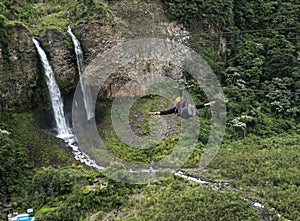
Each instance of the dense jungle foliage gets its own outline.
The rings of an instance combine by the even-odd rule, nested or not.
[[[157,0],[158,4],[162,4],[169,19],[184,25],[190,33],[189,45],[208,62],[218,77],[222,86],[227,110],[227,124],[223,143],[216,157],[200,176],[210,180],[228,182],[229,186],[222,190],[215,190],[204,185],[193,183],[173,175],[153,183],[142,185],[132,185],[114,181],[75,160],[63,142],[57,139],[48,132],[40,129],[34,111],[29,109],[26,113],[0,113],[0,206],[2,210],[0,220],[5,220],[7,209],[23,212],[28,208],[34,208],[34,214],[37,220],[191,220],[300,220],[299,196],[300,166],[299,108],[300,104],[300,45],[299,37],[300,27],[300,3],[294,0]],[[7,28],[12,24],[21,23],[34,35],[39,35],[49,27],[65,32],[68,24],[75,26],[84,21],[110,19],[114,12],[109,8],[116,0],[103,1],[97,0],[51,0],[47,1],[3,0],[0,3],[0,40],[2,47],[2,58],[6,59],[5,49],[8,45]],[[175,131],[156,146],[148,150],[143,150],[129,147],[120,141],[113,130],[110,115],[111,99],[99,98],[96,104],[97,126],[106,144],[115,155],[126,161],[147,164],[150,157],[153,162],[169,154],[180,137]],[[168,108],[169,103],[154,96],[142,98],[135,106],[131,114],[131,125],[138,129],[139,135],[146,136],[151,132],[150,118],[147,113],[158,109]],[[200,111],[201,125],[198,142],[192,155],[182,168],[185,172],[193,176],[199,176],[197,165],[205,148],[210,130],[210,111],[205,109]],[[196,85],[191,90],[196,102],[204,102],[206,98],[200,84],[189,79],[190,83]],[[261,203],[266,207],[260,211],[245,199],[251,199]],[[116,176],[122,174],[123,165],[111,165]],[[142,121],[134,122],[134,115],[143,115]],[[175,117],[175,125],[180,120]]]
[[[9,21],[12,22],[16,21],[21,23],[27,27],[30,32],[34,35],[39,35],[48,28],[53,28],[62,31],[66,31],[66,26],[71,25],[78,25],[78,23],[84,21],[99,20],[106,19],[111,13],[109,9],[107,4],[101,1],[71,0],[66,0],[58,1],[54,0],[46,1],[38,1],[30,0],[32,1],[14,0],[5,0],[0,2],[1,15]]]

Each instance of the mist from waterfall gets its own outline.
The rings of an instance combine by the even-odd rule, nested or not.
[[[90,87],[85,81],[82,75],[83,75],[83,65],[84,61],[83,52],[79,41],[72,31],[70,26],[68,26],[68,32],[71,36],[74,46],[77,62],[78,69],[80,80],[81,91],[82,91],[84,105],[87,117],[88,121],[89,120],[94,117],[94,112],[92,106],[92,101],[91,96]]]
[[[63,138],[72,134],[71,130],[67,124],[64,112],[63,103],[61,96],[61,93],[55,79],[53,71],[49,63],[45,52],[40,45],[40,44],[36,39],[32,39],[36,47],[41,60],[43,65],[45,76],[46,81],[49,91],[52,107],[55,120],[57,133],[57,137]]]

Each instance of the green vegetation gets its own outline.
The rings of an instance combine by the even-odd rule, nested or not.
[[[145,139],[150,136],[152,132],[156,132],[156,136],[164,136],[162,140],[155,141],[154,139],[146,142],[142,148],[137,148],[133,145],[131,146],[118,137],[114,129],[115,128],[123,128],[125,125],[112,125],[111,118],[111,113],[110,109],[112,104],[112,100],[100,98],[96,104],[96,113],[99,117],[101,113],[101,121],[98,122],[98,130],[105,145],[113,154],[124,161],[136,164],[149,164],[149,159],[154,162],[158,161],[170,154],[181,137],[180,130],[180,119],[172,116],[156,117],[150,117],[148,114],[149,111],[156,111],[170,108],[170,104],[163,98],[156,96],[147,96],[139,99],[137,101],[131,108],[129,126],[130,124],[131,129],[136,135]],[[209,111],[205,109],[199,110],[201,119],[200,120],[201,128],[199,132],[201,136],[198,143],[193,147],[194,151],[189,160],[185,165],[185,167],[192,167],[196,166],[201,156],[204,151],[206,142],[207,142],[211,123]],[[115,120],[120,118],[125,118],[123,106],[120,106],[114,116]],[[168,131],[165,124],[174,124],[178,126]],[[191,148],[187,143],[186,148]],[[103,162],[108,165],[109,165],[109,162]],[[171,160],[175,163],[175,158]]]
[[[259,220],[258,215],[253,207],[240,198],[248,197],[263,204],[267,213],[273,216],[275,220],[280,220],[277,213],[291,220],[297,220],[299,213],[298,203],[299,171],[299,134],[290,135],[284,132],[290,129],[280,129],[280,122],[285,123],[284,119],[273,120],[278,124],[276,131],[270,131],[258,136],[250,132],[244,137],[242,133],[229,127],[226,133],[224,142],[215,158],[202,175],[206,178],[212,180],[229,182],[230,188],[224,193],[207,189],[200,185],[195,185],[192,189],[188,188],[183,180],[170,178],[154,184],[142,189],[141,197],[134,197],[129,202],[122,205],[117,220],[168,220],[168,217],[174,217],[174,220],[196,220],[201,216],[205,221],[210,214],[210,219],[223,220],[241,220],[241,216],[248,220]],[[146,163],[148,155],[140,149],[129,150],[129,146],[124,145],[114,134],[110,134],[110,138],[106,143],[116,155],[128,162],[139,162]],[[148,110],[156,110],[159,105],[165,106],[159,97],[147,97],[138,102],[132,109],[135,116],[140,110],[146,118]],[[205,148],[205,142],[199,142],[191,157],[184,167],[187,173],[193,176],[199,176],[198,162]],[[147,152],[155,161],[169,154],[167,147],[175,146],[171,139],[176,139],[176,134],[170,139],[165,140]],[[101,129],[105,135],[111,124],[105,121],[111,117],[110,112],[106,112],[106,117],[102,116],[103,121],[99,125],[107,125]],[[110,109],[111,101],[106,102],[102,100],[99,104],[98,112]],[[204,141],[210,126],[206,118],[201,117],[201,125],[206,125],[202,138]],[[214,213],[218,208],[224,208],[224,213]],[[193,202],[194,213],[190,213],[190,202]],[[143,120],[142,126],[146,127],[148,120]],[[211,204],[206,202],[212,202],[211,198],[216,200]],[[122,164],[117,167],[123,170]],[[140,129],[140,133],[148,130]],[[204,110],[202,116],[206,115]],[[269,120],[263,118],[265,122]],[[234,213],[234,218],[230,216]],[[102,106],[106,103],[106,107]]]
[[[218,77],[224,90],[228,120],[223,143],[216,157],[204,171],[199,171],[197,167],[205,148],[210,131],[211,115],[209,109],[200,110],[200,122],[199,139],[193,152],[183,168],[189,174],[217,181],[225,181],[230,184],[224,191],[214,190],[171,175],[162,180],[144,185],[131,185],[114,181],[94,170],[75,161],[63,142],[57,139],[51,134],[39,128],[36,115],[32,110],[21,113],[8,113],[0,115],[0,136],[0,207],[8,206],[22,212],[30,207],[34,208],[36,220],[58,220],[62,221],[77,220],[157,220],[261,220],[260,214],[248,201],[242,200],[248,197],[262,203],[265,207],[264,213],[273,217],[273,220],[300,220],[299,196],[300,174],[299,140],[300,68],[299,19],[300,7],[295,0],[242,0],[238,1],[228,0],[161,0],[169,17],[185,25],[191,33],[190,44],[211,66]],[[113,13],[108,6],[113,2],[89,1],[85,0],[41,1],[3,0],[0,4],[0,40],[3,65],[9,60],[8,49],[9,44],[8,27],[20,24],[34,34],[40,35],[49,28],[64,32],[67,24],[75,26],[88,24],[94,21],[104,21],[113,17]],[[97,128],[106,145],[111,152],[122,160],[138,164],[149,164],[149,157],[153,162],[162,159],[170,153],[180,138],[179,130],[180,120],[175,116],[149,117],[147,112],[168,108],[170,104],[165,100],[155,95],[141,98],[133,106],[129,115],[130,127],[136,135],[143,137],[149,136],[154,131],[164,132],[165,121],[175,126],[165,132],[167,136],[149,149],[139,149],[126,144],[116,135],[111,122],[111,99],[99,98],[96,104]],[[36,74],[29,83],[27,95],[35,107],[40,100],[46,99],[43,88],[45,85]],[[124,165],[112,162],[104,162],[113,177],[126,174]],[[195,86],[191,90],[196,102],[204,102],[206,98],[200,84],[189,79]],[[5,215],[1,212],[0,219],[4,219]],[[14,79],[23,74],[18,72]],[[278,218],[277,213],[281,214],[284,218]],[[117,116],[123,117],[121,110]]]
[[[168,138],[164,141],[149,150],[132,147],[124,143],[118,137],[115,132],[111,120],[111,112],[107,112],[106,115],[102,116],[102,122],[98,124],[99,126],[98,130],[103,138],[105,144],[112,152],[116,156],[125,161],[135,163],[142,163],[144,164],[148,162],[148,157],[153,157],[154,162],[155,161],[168,154],[172,145],[176,139],[176,137]],[[150,125],[149,127],[150,120],[155,120],[150,118],[147,113],[152,109],[154,112],[154,108],[164,108],[168,107],[166,102],[161,102],[161,100],[156,97],[148,97],[139,99],[135,105],[131,109],[130,118],[131,120],[130,125],[134,132],[138,135],[142,137],[149,136],[150,130]],[[97,104],[96,112],[102,112],[109,109],[112,104],[111,100],[107,102],[107,106],[99,106],[103,101],[100,100]],[[117,108],[121,113],[116,113],[116,117],[126,117],[122,115],[123,106]],[[156,128],[151,128],[151,130],[159,129],[156,125]],[[162,150],[165,153],[161,153]],[[119,126],[115,126],[116,128]],[[133,117],[138,116],[140,117]]]
[[[27,149],[29,156],[29,162],[35,167],[39,167],[51,165],[56,167],[63,166],[76,162],[72,159],[70,159],[71,154],[68,154],[66,150],[61,148],[63,142],[54,137],[51,133],[43,130],[39,129],[37,123],[34,118],[32,114],[28,113],[24,113],[20,114],[9,114],[4,117],[1,122],[2,127],[12,133],[8,136],[17,143],[15,144],[22,144],[23,148]]]
[[[1,185],[0,196],[1,204],[4,205],[11,202],[22,203],[24,199],[21,199],[28,194],[27,189],[30,185],[31,180],[35,173],[40,167],[52,165],[58,168],[72,163],[76,163],[66,151],[67,150],[62,148],[61,142],[59,142],[49,133],[37,128],[36,124],[33,119],[32,114],[22,114],[9,114],[5,116],[1,116],[0,124],[1,130],[5,130],[9,133],[0,133],[0,139],[1,147],[0,151],[1,163],[0,170],[1,176],[0,187]]]
[[[153,220],[167,221],[172,220],[189,220],[193,221],[204,220],[259,220],[259,215],[254,208],[250,206],[250,204],[242,199],[238,194],[225,192],[215,191],[197,184],[188,183],[178,178],[170,177],[169,178],[155,184],[147,186],[143,191],[140,198],[136,197],[135,200],[130,203],[131,208],[124,208],[118,217],[109,219],[107,220],[142,220],[140,221]],[[129,209],[134,212],[125,213]]]
[[[107,212],[119,205],[123,204],[127,200],[128,196],[127,195],[135,191],[134,185],[129,188],[125,185],[108,180],[93,170],[88,170],[81,166],[72,167],[65,167],[59,170],[51,167],[44,168],[34,175],[30,189],[30,193],[34,193],[25,201],[31,206],[34,201],[34,206],[38,211],[36,214],[36,220],[88,220],[89,213],[90,214],[97,211]]]
[[[229,0],[207,1],[163,0],[166,8],[174,18],[188,26],[194,36],[192,36],[191,43],[196,50],[210,63],[213,69],[222,81],[222,85],[228,99],[228,112],[231,118],[236,117],[238,113],[248,115],[252,112],[257,116],[263,113],[269,112],[295,118],[299,116],[299,95],[294,93],[299,91],[299,41],[298,37],[300,21],[298,16],[300,9],[299,5],[292,2],[267,0],[263,1],[233,1]],[[257,92],[239,91],[243,88],[261,90]],[[290,16],[286,14],[291,10]]]
[[[47,29],[55,29],[65,33],[66,29],[66,25],[71,25],[75,26],[82,22],[88,22],[96,20],[104,20],[111,17],[112,13],[104,2],[100,1],[84,1],[86,0],[58,1],[54,0],[50,1],[30,1],[22,1],[18,0],[14,1],[9,0],[5,0],[0,3],[1,15],[11,21],[15,20],[21,22],[28,27],[33,35],[39,35]],[[89,10],[92,8],[94,10]]]
[[[226,179],[232,181],[236,189],[246,192],[256,197],[258,200],[271,208],[276,208],[285,217],[291,220],[296,220],[300,217],[298,200],[300,200],[298,190],[300,183],[300,175],[299,170],[300,160],[299,155],[300,151],[299,140],[299,135],[285,135],[262,139],[255,137],[248,138],[241,141],[232,142],[228,145],[224,145],[208,168],[206,175],[212,179]]]
[[[6,64],[8,59],[8,50],[7,52],[8,42],[7,30],[7,25],[8,21],[6,17],[0,14],[0,42],[2,46],[2,48],[1,52],[4,62],[4,64]]]

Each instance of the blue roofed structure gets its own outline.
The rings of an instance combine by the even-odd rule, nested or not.
[[[23,215],[18,215],[16,221],[34,221],[34,218],[33,217],[29,217],[29,215],[27,214],[21,214]]]
[[[29,214],[21,214],[19,215],[18,215],[14,217],[8,217],[8,220],[11,221],[34,221],[35,218],[33,217],[29,217]]]

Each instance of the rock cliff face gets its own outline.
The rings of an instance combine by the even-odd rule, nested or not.
[[[48,58],[54,72],[60,88],[63,94],[68,93],[74,89],[74,84],[76,84],[78,79],[76,59],[75,52],[73,52],[73,46],[71,41],[71,37],[65,32],[60,32],[56,30],[47,29],[44,34],[40,36],[40,41],[42,42],[43,46],[48,52]]]
[[[181,35],[188,35],[188,32],[181,26],[167,20],[167,19],[160,1],[153,1],[124,0],[120,1],[112,1],[110,7],[114,13],[113,18],[109,21],[95,22],[91,24],[83,24],[76,28],[76,32],[79,33],[79,37],[85,51],[86,59],[86,66],[91,64],[98,54],[106,52],[116,45],[129,40],[144,38],[175,38],[179,41],[183,41],[187,40]],[[132,64],[120,68],[105,81],[105,86],[101,92],[103,96],[113,97],[121,93],[132,94],[130,95],[143,94],[145,91],[141,85],[132,84],[128,84],[125,89],[123,87],[128,81],[133,80],[141,76],[152,75],[156,75],[166,71],[168,64],[157,61],[150,62],[146,61]],[[179,70],[178,67],[172,67],[169,74],[173,75],[178,74]],[[124,90],[119,91],[122,87]]]
[[[28,107],[28,104],[32,105],[36,96],[47,96],[47,90],[40,88],[46,86],[42,83],[43,79],[43,70],[40,64],[38,56],[32,40],[33,37],[37,38],[46,52],[59,86],[63,94],[71,93],[75,88],[78,82],[78,74],[75,54],[71,38],[67,32],[67,28],[63,31],[59,31],[55,29],[48,29],[39,36],[32,36],[29,29],[22,25],[17,23],[7,26],[7,44],[0,40],[0,103],[2,111],[7,111],[10,109],[16,110]],[[124,0],[120,1],[109,1],[109,7],[113,13],[102,20],[87,21],[83,18],[78,25],[71,27],[74,33],[80,41],[84,52],[85,62],[86,67],[98,54],[107,50],[117,44],[133,38],[150,37],[171,37],[184,32],[182,28],[173,23],[168,22],[165,16],[161,4],[157,1]],[[108,96],[113,96],[118,93],[118,88],[122,87],[126,80],[130,79],[130,75],[137,75],[145,71],[151,74],[157,72],[161,68],[151,69],[145,68],[146,63],[130,67],[130,71],[121,70],[112,77],[115,79],[109,79],[103,93]],[[142,88],[132,87],[133,93],[140,93]],[[160,67],[164,67],[163,63]]]
[[[0,66],[0,103],[2,111],[7,111],[13,107],[18,107],[22,106],[28,101],[27,97],[29,84],[33,77],[38,72],[37,65],[37,58],[33,43],[28,29],[22,25],[18,23],[14,24],[11,24],[6,27],[7,31],[7,42],[1,41]]]

